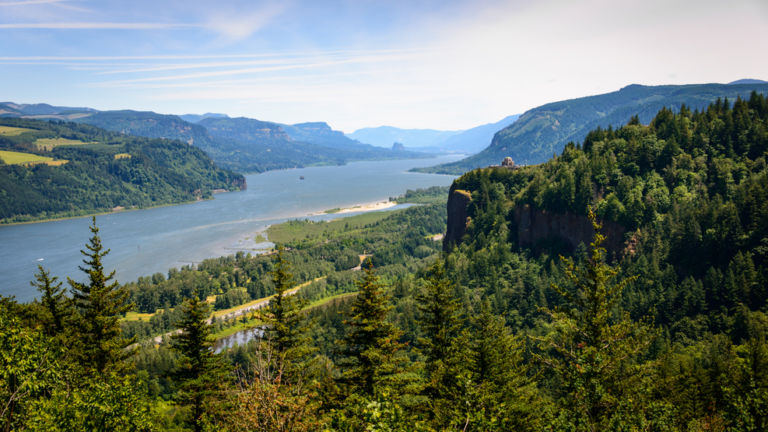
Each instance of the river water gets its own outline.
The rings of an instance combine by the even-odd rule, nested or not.
[[[104,259],[106,270],[115,270],[118,281],[125,282],[183,265],[196,263],[206,258],[232,254],[239,250],[251,251],[267,246],[255,243],[254,237],[269,225],[293,218],[302,218],[327,209],[352,207],[358,204],[380,201],[403,194],[406,190],[450,184],[455,177],[407,172],[410,168],[429,166],[458,159],[457,154],[440,158],[349,163],[343,166],[315,167],[270,172],[246,176],[248,187],[246,191],[217,194],[214,199],[195,203],[103,215],[96,218],[104,246],[112,250]],[[89,237],[90,216],[66,220],[0,227],[0,295],[13,296],[20,301],[30,301],[38,294],[30,284],[39,263],[64,282],[67,276],[84,281],[84,274],[76,269],[83,259],[80,253]],[[340,216],[323,214],[307,217],[314,220],[335,218]]]

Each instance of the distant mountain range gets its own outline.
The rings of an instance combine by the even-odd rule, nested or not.
[[[0,117],[14,117],[63,120],[84,123],[124,134],[152,138],[162,138],[179,140],[203,149],[220,166],[241,172],[259,172],[275,169],[292,168],[313,165],[338,165],[354,160],[372,160],[423,157],[427,154],[412,151],[384,149],[352,140],[339,131],[334,131],[325,123],[305,123],[294,125],[287,125],[245,118],[230,118],[224,114],[209,113],[201,115],[188,114],[183,116],[160,114],[154,112],[125,110],[115,111],[99,111],[89,108],[57,107],[45,104],[18,104],[8,102],[0,104]]]
[[[738,97],[747,98],[751,92],[768,93],[768,83],[757,80],[741,80],[728,84],[667,85],[657,86],[629,85],[616,92],[551,103],[527,111],[511,125],[496,132],[489,146],[480,152],[462,160],[429,168],[421,168],[416,171],[452,174],[460,174],[475,168],[498,164],[507,156],[511,157],[519,164],[538,164],[561,152],[567,142],[581,142],[589,131],[599,127],[616,127],[626,124],[632,116],[638,116],[641,123],[647,124],[661,108],[666,107],[678,111],[683,104],[694,110],[701,110],[718,98],[734,100]]]
[[[487,147],[496,132],[515,122],[520,115],[511,115],[497,122],[486,124],[465,130],[444,131],[428,129],[402,129],[390,126],[384,126],[372,128],[364,128],[347,135],[353,139],[378,146],[390,148],[394,143],[400,143],[407,149],[426,151],[437,153],[446,153],[444,152],[471,154],[477,153]]]

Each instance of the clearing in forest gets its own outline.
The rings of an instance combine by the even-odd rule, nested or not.
[[[32,129],[22,128],[7,126],[0,126],[0,136],[17,136],[27,132],[32,132]]]
[[[67,163],[67,160],[55,160],[52,158],[29,153],[0,150],[0,157],[6,164],[13,165],[32,165],[44,163],[50,166],[59,166]]]
[[[86,142],[78,140],[73,140],[65,138],[38,138],[34,143],[37,148],[44,150],[49,151],[56,147],[61,146],[74,146],[90,144],[95,144],[92,142]]]

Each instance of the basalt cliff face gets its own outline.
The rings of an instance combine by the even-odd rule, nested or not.
[[[517,233],[518,246],[535,249],[543,243],[560,242],[573,251],[582,243],[587,246],[592,240],[594,232],[591,222],[586,216],[569,213],[562,214],[534,208],[526,204],[516,207],[512,212],[512,226],[509,227]],[[621,225],[606,220],[602,225],[601,233],[607,237],[604,245],[610,253],[619,253],[624,247],[624,235],[626,231]]]
[[[536,250],[543,246],[556,244],[573,251],[581,244],[588,245],[592,240],[594,233],[592,225],[587,216],[568,213],[557,213],[535,208],[527,204],[523,204],[513,208],[508,217],[509,227],[518,247],[529,248]],[[456,189],[450,192],[447,208],[448,217],[446,234],[444,239],[443,248],[448,251],[461,242],[466,234],[468,226],[471,221],[468,211],[469,204],[472,200],[472,195],[468,191]],[[625,246],[624,240],[626,229],[615,222],[603,222],[602,233],[607,236],[604,246],[612,254],[623,253]]]
[[[463,190],[459,190],[452,187],[449,196],[447,206],[447,230],[443,242],[443,247],[445,251],[449,250],[455,245],[460,243],[466,231],[468,223],[467,208],[472,199],[470,192]]]

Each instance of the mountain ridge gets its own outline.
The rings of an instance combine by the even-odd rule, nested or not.
[[[642,124],[647,124],[661,108],[670,107],[677,110],[684,104],[692,109],[702,109],[719,98],[748,97],[753,90],[764,94],[768,93],[768,84],[700,84],[649,86],[630,84],[614,92],[571,99],[549,103],[526,111],[511,125],[497,132],[487,148],[476,154],[456,162],[416,170],[422,172],[457,174],[476,168],[500,163],[504,157],[510,156],[519,164],[535,164],[543,162],[561,151],[568,142],[582,141],[589,131],[598,127],[617,127],[625,124],[635,115]]]

